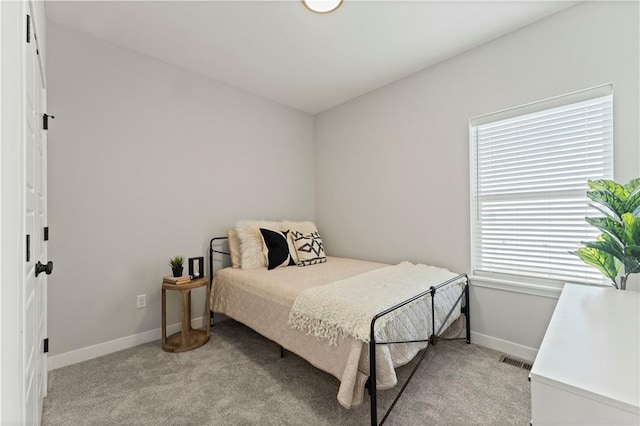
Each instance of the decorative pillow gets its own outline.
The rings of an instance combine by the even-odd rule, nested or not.
[[[277,231],[261,228],[260,229],[264,244],[264,254],[267,261],[267,266],[268,270],[286,266],[292,266],[296,264],[295,259],[291,256],[288,237],[289,231]]]
[[[240,245],[241,259],[240,264],[242,269],[257,269],[266,267],[266,259],[263,253],[263,242],[261,234],[259,230],[260,228],[281,230],[281,226],[280,222],[264,221],[238,221],[235,228],[240,240]]]
[[[232,268],[241,268],[241,259],[240,240],[238,236],[237,231],[233,228],[228,230],[227,236],[228,238],[228,244]]]
[[[289,230],[287,238],[287,241],[290,254],[293,259],[295,264],[297,265],[298,261],[299,261],[296,248],[294,242],[293,237],[293,233],[296,231],[290,230]]]
[[[292,235],[293,241],[295,246],[298,258],[297,266],[306,266],[326,262],[326,256],[321,238],[317,231],[309,234],[304,234],[293,230]]]
[[[238,221],[235,228],[240,240],[240,267],[243,269],[252,269],[265,268],[267,264],[263,251],[263,240],[259,229],[262,228],[281,231],[290,230],[308,234],[318,230],[313,222],[300,222],[284,221],[280,222],[268,221],[244,220]],[[294,250],[290,250],[295,259],[297,264],[297,255]]]
[[[281,222],[282,227],[278,229],[285,230],[296,231],[305,234],[309,234],[317,231],[317,227],[313,222],[309,221],[298,222],[286,220]]]

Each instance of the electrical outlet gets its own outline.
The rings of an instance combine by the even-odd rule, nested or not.
[[[136,303],[136,307],[139,309],[140,308],[145,308],[146,306],[146,294],[141,294],[143,295],[137,295]]]

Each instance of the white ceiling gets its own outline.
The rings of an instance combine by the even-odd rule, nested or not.
[[[108,1],[72,2],[48,1],[46,5],[49,20],[212,78],[230,85],[312,114],[320,112],[553,14],[572,6],[576,2],[556,1],[461,2],[457,1],[368,1],[346,0],[337,11],[326,15],[313,14],[297,0],[281,1],[253,1],[150,2]]]

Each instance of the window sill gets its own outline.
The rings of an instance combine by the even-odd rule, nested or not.
[[[490,277],[471,275],[469,277],[471,286],[486,288],[497,290],[512,292],[556,299],[558,299],[563,288],[556,286],[530,283],[519,281],[506,280]]]

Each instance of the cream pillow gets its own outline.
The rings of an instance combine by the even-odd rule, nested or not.
[[[227,234],[228,238],[228,244],[232,268],[241,268],[241,259],[240,240],[238,236],[237,231],[233,228],[229,229]]]

